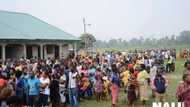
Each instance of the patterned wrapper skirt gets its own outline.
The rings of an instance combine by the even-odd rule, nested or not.
[[[111,89],[112,100],[112,104],[116,104],[118,102],[119,92],[119,88],[116,84],[112,84]]]
[[[139,88],[140,100],[143,101],[147,101],[148,100],[148,96],[147,92],[148,88],[148,84],[145,80],[144,82],[139,82]]]

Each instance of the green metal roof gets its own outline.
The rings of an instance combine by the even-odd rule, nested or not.
[[[28,14],[22,13],[12,12],[4,11],[0,11],[0,39],[21,39],[34,40],[38,39],[47,40],[79,40],[79,39],[72,35],[66,32],[41,20]]]

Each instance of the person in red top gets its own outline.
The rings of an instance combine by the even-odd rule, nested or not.
[[[88,69],[87,65],[82,65],[82,67],[80,71],[81,75],[83,73],[84,76],[87,77],[88,77]]]
[[[0,75],[0,89],[4,88],[6,86],[7,82],[3,77],[3,76]]]
[[[128,64],[128,70],[133,70],[132,76],[133,75],[136,79],[139,72],[137,69],[134,69],[134,65],[132,64]]]
[[[128,69],[134,68],[133,64],[128,64]]]
[[[184,102],[184,107],[190,107],[190,73],[187,73],[183,74],[183,80],[178,86],[176,92],[176,96],[178,100],[178,102]]]

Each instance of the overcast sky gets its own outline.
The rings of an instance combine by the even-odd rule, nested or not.
[[[0,0],[0,9],[3,10],[14,11],[28,13],[43,20],[64,30],[65,31],[70,33],[76,36],[80,36],[83,30],[82,18],[85,16],[87,23],[93,24],[87,28],[87,32],[94,34],[97,39],[107,40],[111,38],[123,38],[128,40],[134,37],[144,36],[145,37],[158,37],[175,34],[179,34],[180,31],[185,30],[190,30],[190,0]]]

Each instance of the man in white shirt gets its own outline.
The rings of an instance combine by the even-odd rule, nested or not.
[[[50,80],[48,76],[48,72],[44,71],[42,74],[41,78],[40,79],[41,86],[40,93],[39,103],[40,107],[44,107],[48,105],[48,99],[50,94],[50,90],[49,86],[50,84]]]
[[[60,101],[60,105],[64,107],[65,107],[66,103],[66,83],[67,79],[66,74],[63,73],[60,78],[59,87]]]
[[[70,106],[73,107],[78,107],[78,103],[77,98],[78,95],[77,90],[77,86],[76,82],[77,74],[78,74],[76,70],[72,69],[69,71],[69,82],[68,86],[69,90]]]

